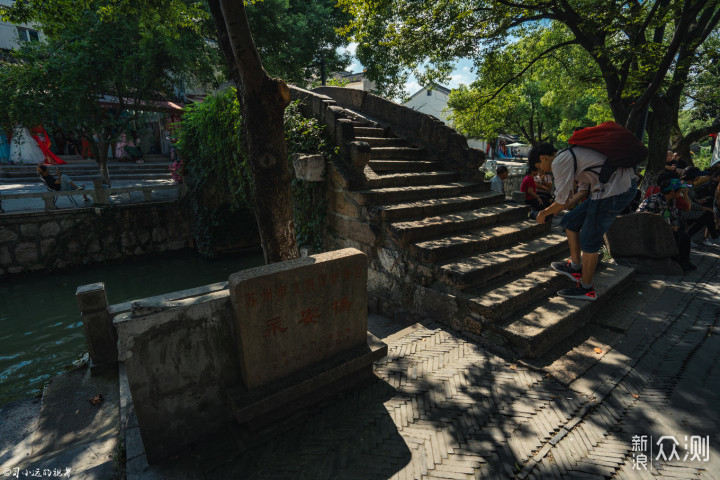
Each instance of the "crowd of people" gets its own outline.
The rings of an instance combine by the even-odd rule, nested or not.
[[[667,155],[664,171],[659,174],[654,185],[648,188],[636,211],[660,214],[671,226],[679,252],[675,260],[687,271],[695,269],[689,258],[691,249],[700,245],[708,247],[720,247],[720,229],[720,164],[705,172],[696,167],[683,164],[676,153],[670,151]],[[692,238],[698,233],[702,233],[702,239],[696,244]]]
[[[676,152],[668,152],[664,169],[650,187],[641,190],[640,185],[643,178],[640,167],[619,169],[606,184],[599,185],[597,173],[591,169],[602,165],[606,158],[595,150],[576,146],[559,152],[550,143],[542,143],[532,149],[528,158],[528,170],[520,186],[526,205],[530,206],[530,217],[540,223],[550,221],[554,215],[564,210],[569,210],[559,221],[566,231],[572,258],[565,262],[553,262],[552,268],[577,282],[577,287],[558,291],[559,296],[589,300],[595,300],[595,292],[592,283],[604,234],[617,215],[635,212],[649,212],[661,215],[667,222],[673,233],[679,253],[674,259],[686,273],[697,268],[690,260],[691,249],[701,247],[720,248],[720,163],[704,171],[684,163]],[[491,183],[491,190],[504,192],[502,181],[507,177],[507,168],[500,166]]]

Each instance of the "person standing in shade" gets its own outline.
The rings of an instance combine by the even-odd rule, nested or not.
[[[578,282],[576,287],[561,290],[557,292],[561,297],[594,301],[596,294],[593,283],[604,235],[617,216],[634,198],[637,185],[634,168],[618,168],[606,183],[600,183],[599,171],[608,157],[590,148],[575,146],[556,153],[553,146],[545,142],[531,149],[528,162],[538,162],[541,170],[552,171],[555,182],[555,201],[536,216],[537,223],[544,223],[547,216],[555,214],[573,204],[578,195],[588,195],[588,199],[563,216],[559,224],[565,228],[571,256],[569,261],[552,263],[551,268]],[[578,185],[578,192],[573,191],[576,180]]]

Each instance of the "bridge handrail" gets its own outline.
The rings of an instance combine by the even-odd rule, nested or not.
[[[170,185],[165,184],[161,185],[148,185],[125,187],[116,187],[96,189],[61,191],[42,191],[32,192],[10,193],[0,192],[0,213],[3,213],[1,201],[3,200],[33,198],[41,198],[44,202],[45,211],[51,211],[57,208],[52,201],[58,197],[67,196],[88,195],[93,197],[94,205],[99,206],[108,204],[108,196],[115,194],[138,192],[138,191],[143,193],[145,201],[152,201],[152,192],[160,190],[178,190],[181,186],[174,184]]]

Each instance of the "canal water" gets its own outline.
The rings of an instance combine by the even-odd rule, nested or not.
[[[207,261],[194,255],[164,257],[129,263],[103,266],[89,266],[80,270],[61,272],[38,273],[30,276],[0,280],[0,407],[7,402],[38,394],[51,377],[62,371],[85,353],[87,349],[79,312],[74,296],[77,286],[104,281],[110,304],[162,294],[227,280],[230,273],[264,264],[262,253]]]

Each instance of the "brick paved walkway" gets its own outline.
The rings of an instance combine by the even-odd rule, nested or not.
[[[567,386],[543,371],[503,359],[443,326],[427,321],[397,331],[396,325],[373,322],[370,329],[389,343],[389,356],[376,366],[377,380],[253,434],[233,426],[199,450],[140,474],[128,464],[128,478],[340,479],[605,478],[720,478],[720,301],[720,259],[707,252],[698,271],[689,276],[656,280],[648,291],[649,280],[641,278],[611,310],[599,311],[587,334],[587,345],[596,345],[604,330],[613,332],[614,345],[604,344],[601,361],[593,349],[570,345],[568,354],[546,364],[546,371],[572,370],[574,363],[590,370],[576,372]],[[685,436],[709,436],[709,462],[685,460]],[[659,446],[654,444],[662,435],[677,437],[679,459],[654,461]],[[633,435],[647,435],[648,470],[635,470],[639,452],[633,452]]]

